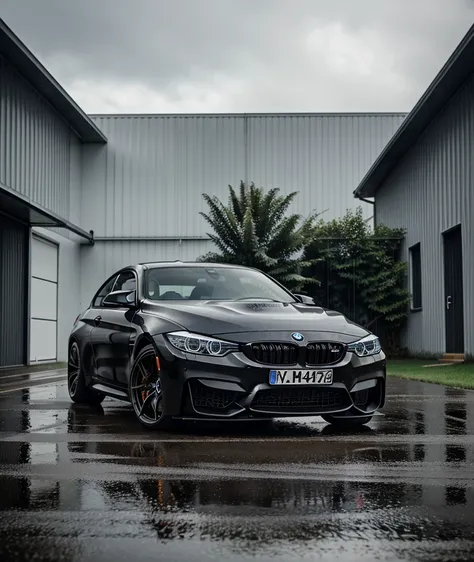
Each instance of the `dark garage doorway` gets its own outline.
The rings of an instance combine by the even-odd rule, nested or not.
[[[446,346],[446,353],[464,353],[464,320],[463,287],[462,243],[461,225],[459,225],[443,234],[444,244],[444,270],[445,292],[445,300],[444,304],[445,312]]]
[[[0,213],[0,367],[23,365],[26,363],[27,331],[28,258],[29,238],[29,227],[22,223]]]

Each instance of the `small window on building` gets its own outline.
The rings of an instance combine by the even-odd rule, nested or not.
[[[421,259],[420,242],[410,248],[411,283],[412,305],[412,310],[420,310],[422,307],[422,292],[421,269]]]

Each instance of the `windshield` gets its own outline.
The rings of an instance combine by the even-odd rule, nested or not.
[[[172,267],[154,268],[147,271],[145,285],[145,295],[147,299],[158,301],[167,300],[242,300],[261,299],[282,302],[297,302],[292,296],[277,284],[259,271],[237,268],[217,267]]]

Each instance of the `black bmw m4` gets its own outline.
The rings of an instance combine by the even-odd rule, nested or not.
[[[320,416],[329,423],[344,426],[367,424],[385,402],[386,359],[377,337],[337,312],[326,310],[316,305],[309,297],[293,294],[276,281],[258,270],[232,265],[176,262],[140,264],[124,268],[113,275],[99,288],[90,305],[75,321],[69,340],[68,369],[68,388],[71,399],[77,403],[98,404],[107,396],[131,402],[139,422],[151,429],[167,427],[175,420],[249,420],[302,416]]]

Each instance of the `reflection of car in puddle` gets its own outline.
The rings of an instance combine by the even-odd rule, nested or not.
[[[384,495],[382,490],[354,482],[338,482],[333,480],[289,479],[267,478],[268,471],[277,460],[279,466],[290,459],[284,451],[278,451],[273,444],[260,443],[258,448],[252,448],[253,465],[242,464],[240,449],[228,443],[212,444],[212,462],[199,461],[198,445],[187,444],[183,447],[174,444],[152,443],[141,443],[134,445],[131,452],[133,458],[152,460],[153,464],[160,466],[188,467],[191,477],[194,470],[208,466],[217,471],[215,476],[208,479],[199,479],[198,475],[193,480],[179,479],[163,480],[139,479],[138,488],[146,501],[151,505],[155,514],[173,512],[190,512],[206,515],[240,515],[251,516],[281,513],[299,515],[315,514],[329,511],[350,511],[363,509],[365,505],[364,496],[368,493],[374,501],[374,496]],[[381,458],[382,452],[376,449],[349,447],[343,460],[359,462],[361,454]],[[225,478],[226,469],[232,471],[235,467],[245,469],[241,477]],[[259,477],[259,463],[260,456],[266,457],[267,463],[260,468],[265,469]],[[245,467],[254,473],[251,479],[246,476]],[[209,459],[209,451],[202,456]]]
[[[149,521],[160,539],[173,539],[197,537],[219,540],[252,538],[257,549],[259,542],[267,542],[289,534],[301,540],[314,538],[314,527],[321,534],[322,530],[318,516],[329,513],[360,511],[365,507],[365,492],[358,483],[331,482],[275,481],[270,480],[244,481],[147,480],[137,480],[136,490],[147,505],[150,512]],[[300,518],[298,525],[282,525],[282,518],[293,517]],[[370,492],[372,502],[377,500]],[[337,520],[333,525],[338,526]]]
[[[327,480],[319,475],[319,479],[313,478],[311,473],[322,466],[326,467],[356,464],[386,461],[384,448],[360,447],[364,440],[327,440],[317,431],[314,438],[233,438],[213,439],[208,442],[203,438],[169,442],[150,441],[78,443],[70,444],[77,455],[94,453],[94,462],[125,464],[129,475],[135,465],[140,473],[127,482],[97,483],[106,495],[113,499],[118,493],[144,512],[147,520],[161,539],[205,537],[215,540],[234,538],[238,528],[244,534],[254,532],[266,542],[294,533],[303,541],[323,532],[318,523],[330,513],[339,513],[365,511],[372,506],[380,507],[393,501],[393,492],[388,499],[385,486],[354,481],[337,481],[329,471]],[[300,518],[301,525],[281,525],[281,517]],[[81,413],[75,412],[74,420],[82,426]],[[402,496],[405,492],[401,485],[399,492]],[[331,525],[344,524],[334,520]]]
[[[295,481],[289,482],[281,482],[265,479],[267,480],[240,481],[140,480],[137,484],[144,497],[153,507],[156,512],[174,510],[212,515],[221,514],[256,515],[270,512],[274,509],[295,514],[302,514],[332,511],[359,509],[363,507],[363,492],[359,484],[348,482]]]
[[[345,526],[344,519],[333,518],[329,514],[357,512],[366,510],[366,502],[373,505],[380,504],[384,494],[383,490],[366,490],[361,484],[344,482],[260,481],[197,481],[178,480],[166,481],[138,480],[137,491],[146,503],[150,512],[149,520],[160,540],[195,538],[218,540],[245,540],[248,548],[258,551],[261,546],[276,540],[286,539],[302,541],[327,538],[334,533],[339,534]],[[284,524],[285,519],[293,524]]]

